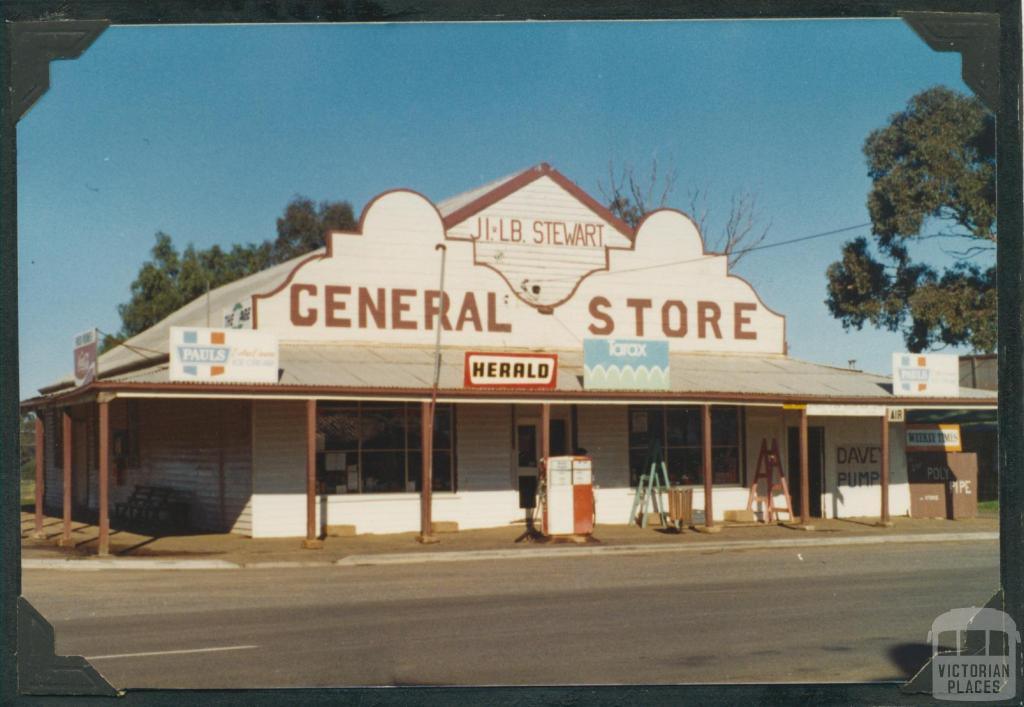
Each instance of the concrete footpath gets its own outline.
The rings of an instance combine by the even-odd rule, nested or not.
[[[97,528],[93,524],[73,522],[73,549],[57,546],[62,526],[59,518],[45,518],[43,538],[32,538],[33,515],[22,513],[22,565],[24,569],[59,569],[92,571],[106,569],[159,570],[190,569],[194,570],[331,566],[355,566],[444,562],[677,553],[713,553],[760,549],[863,545],[885,543],[986,542],[998,541],[998,517],[994,515],[959,521],[895,518],[891,527],[876,526],[874,519],[815,520],[815,531],[798,530],[783,524],[726,524],[715,534],[621,525],[599,525],[589,543],[515,543],[524,528],[522,524],[504,527],[440,534],[438,544],[417,544],[415,533],[324,538],[322,549],[304,550],[298,538],[255,539],[227,534],[162,535],[111,529],[111,556],[96,557]]]

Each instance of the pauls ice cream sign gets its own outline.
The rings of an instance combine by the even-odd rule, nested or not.
[[[726,257],[705,252],[702,238],[690,217],[669,208],[653,212],[634,230],[555,170],[543,164],[437,205],[415,192],[399,189],[380,195],[365,208],[357,231],[329,233],[326,250],[308,257],[272,290],[253,294],[253,328],[274,333],[282,340],[431,345],[439,325],[446,346],[579,350],[583,339],[658,340],[671,351],[785,353],[784,318],[767,308],[747,281],[727,273]],[[440,291],[441,244],[444,248],[446,275],[444,293]]]
[[[892,355],[893,373],[893,394],[904,396],[945,396],[954,397],[959,395],[959,357],[954,355],[895,353]]]
[[[278,347],[276,338],[264,332],[243,331],[190,327],[171,327],[169,347],[170,358],[169,367],[171,381],[196,382],[235,382],[276,383],[278,379]]]

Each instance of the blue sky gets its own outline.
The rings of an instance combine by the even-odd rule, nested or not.
[[[739,189],[755,192],[772,242],[869,222],[865,202],[870,183],[861,149],[865,136],[922,89],[941,83],[966,93],[958,54],[934,53],[899,20],[702,22],[121,27],[110,28],[80,59],[51,63],[51,89],[18,124],[21,396],[69,372],[72,335],[93,326],[110,333],[120,328],[117,309],[161,229],[180,247],[259,241],[275,236],[275,220],[293,195],[352,202],[357,213],[374,194],[396,187],[410,187],[436,201],[545,160],[599,199],[598,180],[607,181],[608,162],[674,165],[680,176],[669,205],[687,210],[687,187],[708,186],[712,195],[712,231],[728,216],[730,196]],[[791,356],[814,361],[889,373],[889,356],[903,346],[899,335],[871,330],[846,333],[824,306],[827,267],[847,239],[870,231],[862,230],[749,254],[735,271],[753,284],[767,305],[786,315]]]

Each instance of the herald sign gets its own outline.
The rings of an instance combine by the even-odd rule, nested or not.
[[[170,327],[169,354],[170,358],[169,373],[170,380],[184,382],[235,382],[274,383],[278,381],[279,360],[277,339],[272,335],[262,332],[248,330],[231,330],[191,327]]]
[[[555,389],[557,382],[557,354],[497,353],[465,352],[464,384],[466,388]]]

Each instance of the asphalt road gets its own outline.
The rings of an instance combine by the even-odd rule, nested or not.
[[[23,593],[55,625],[58,654],[84,655],[117,687],[256,687],[377,685],[867,681],[904,679],[929,657],[925,639],[932,620],[949,608],[985,604],[998,585],[998,545],[995,541],[814,548],[634,556],[459,562],[366,567],[184,571],[99,571],[26,570]]]

